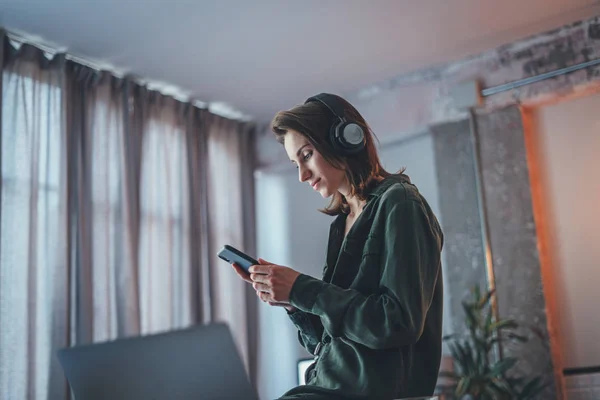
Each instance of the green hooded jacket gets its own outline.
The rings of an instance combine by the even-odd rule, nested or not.
[[[432,395],[436,384],[441,357],[442,337],[443,289],[441,262],[443,234],[436,218],[425,199],[405,175],[394,175],[383,180],[368,194],[366,206],[344,238],[345,214],[340,214],[331,224],[326,263],[322,280],[302,274],[295,281],[290,294],[290,303],[298,309],[288,315],[297,327],[300,342],[316,359],[306,373],[307,384],[288,391],[281,399],[391,399]]]

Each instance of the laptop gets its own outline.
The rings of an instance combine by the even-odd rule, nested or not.
[[[76,400],[123,400],[227,400],[238,399],[258,400],[258,396],[250,383],[228,326],[221,322],[174,331],[138,337],[118,339],[114,341],[61,349],[57,354]]]

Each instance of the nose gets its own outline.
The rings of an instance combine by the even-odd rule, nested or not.
[[[308,180],[311,176],[311,173],[309,169],[304,167],[305,166],[299,166],[298,170],[299,176],[299,180],[300,182],[304,182]]]

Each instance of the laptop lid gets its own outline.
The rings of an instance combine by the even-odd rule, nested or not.
[[[240,399],[259,400],[251,385],[229,329],[227,325],[219,323],[209,325],[192,327],[186,329],[138,337],[120,339],[113,341],[62,349],[58,351],[58,357],[76,400],[124,399],[131,400],[195,399],[210,400],[223,400]]]

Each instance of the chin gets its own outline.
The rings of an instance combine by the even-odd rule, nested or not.
[[[333,194],[326,190],[319,190],[319,194],[324,198],[330,198]]]

